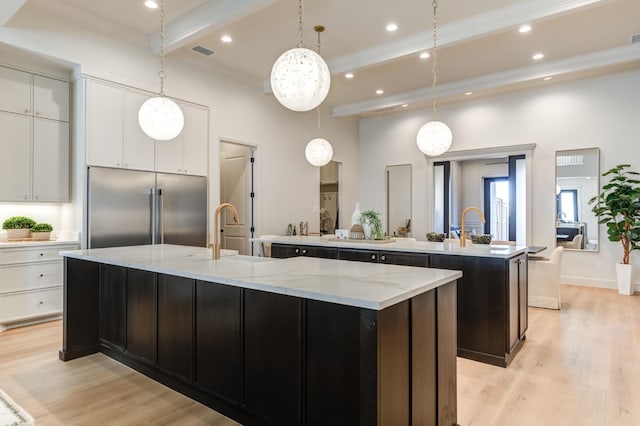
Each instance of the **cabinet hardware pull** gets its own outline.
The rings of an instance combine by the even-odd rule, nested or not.
[[[304,248],[302,251],[303,254],[306,254],[307,252],[306,248],[305,250]]]
[[[296,254],[298,254],[300,250],[296,248],[295,251]]]
[[[384,255],[382,255],[381,258],[382,261],[385,261],[386,260],[386,256]]]
[[[38,276],[43,277],[44,277],[44,274],[41,274]]]
[[[376,259],[376,255],[371,255],[371,259],[374,260]]]
[[[40,301],[39,304],[42,305],[45,303],[42,301]]]
[[[44,254],[45,253],[40,253],[40,256],[43,256]]]

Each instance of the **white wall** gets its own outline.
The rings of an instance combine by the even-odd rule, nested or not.
[[[439,106],[439,118],[450,126],[454,135],[452,150],[462,150],[532,143],[536,144],[532,162],[532,240],[528,244],[555,247],[555,173],[555,150],[599,147],[601,151],[601,173],[620,163],[631,163],[635,170],[640,170],[640,145],[638,138],[640,131],[638,92],[640,85],[640,70],[631,70],[605,76],[547,85],[543,87]],[[364,119],[360,121],[360,200],[363,208],[373,207],[382,211],[383,175],[385,165],[408,163],[414,164],[414,203],[413,213],[414,235],[423,238],[431,223],[432,169],[416,147],[415,136],[419,127],[431,118],[431,111],[424,109]],[[597,253],[565,252],[562,270],[563,282],[585,285],[615,287],[615,263],[622,261],[622,250],[618,243],[612,243],[607,240],[605,230],[600,229],[601,250]],[[633,263],[640,265],[639,253],[633,253]],[[640,279],[640,271],[636,270],[636,276]]]
[[[241,74],[223,70],[214,71],[197,67],[189,54],[177,53],[167,57],[166,68],[165,93],[170,96],[210,107],[210,209],[211,213],[219,201],[219,142],[223,140],[241,143],[258,147],[256,170],[257,174],[256,190],[260,211],[257,232],[267,234],[285,234],[288,222],[309,221],[311,231],[319,230],[319,169],[308,164],[303,156],[306,143],[316,134],[316,111],[305,113],[290,112],[278,104],[272,96],[263,94],[262,82],[251,82]],[[145,37],[140,34],[125,34],[120,37],[102,30],[101,25],[93,25],[84,20],[68,18],[37,4],[28,2],[6,26],[0,28],[0,42],[44,56],[76,68],[74,73],[94,76],[157,93],[159,86],[158,76],[159,59],[151,54]],[[344,184],[340,186],[346,205],[353,205],[357,188],[358,127],[355,119],[332,119],[323,111],[322,126],[323,136],[333,143],[335,160],[343,163]],[[76,182],[74,203],[78,204],[82,195]],[[343,211],[343,221],[351,214]]]

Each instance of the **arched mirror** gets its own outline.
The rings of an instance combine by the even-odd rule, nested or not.
[[[599,148],[556,151],[556,215],[555,220],[556,244],[570,250],[599,251],[599,232],[598,219],[592,211],[592,206],[587,203],[592,198],[598,195],[599,183]]]
[[[407,237],[411,237],[411,218],[412,202],[411,198],[412,190],[412,169],[410,164],[402,165],[390,165],[385,168],[387,195],[387,234],[392,236]]]

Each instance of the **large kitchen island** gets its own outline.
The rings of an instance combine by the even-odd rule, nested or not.
[[[70,251],[63,253],[65,269],[64,304],[64,337],[60,358],[66,361],[100,351],[246,425],[451,425],[456,423],[456,281],[463,275],[458,271],[299,257],[280,259],[228,255],[214,261],[208,248],[158,245]]]

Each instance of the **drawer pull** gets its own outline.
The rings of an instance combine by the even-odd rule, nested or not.
[[[40,300],[39,305],[43,305],[44,303],[45,302],[41,301]]]
[[[297,254],[301,251],[297,248],[295,250],[296,255]]]
[[[302,254],[306,254],[307,252],[306,248],[305,250],[304,248],[302,251]]]
[[[43,274],[38,275],[42,278],[43,276],[44,278],[44,274]]]
[[[376,255],[371,255],[371,260],[375,260],[376,259]]]
[[[40,256],[44,256],[44,253],[40,253]]]
[[[386,260],[386,256],[384,255],[382,255],[381,258],[382,261],[385,261]]]

